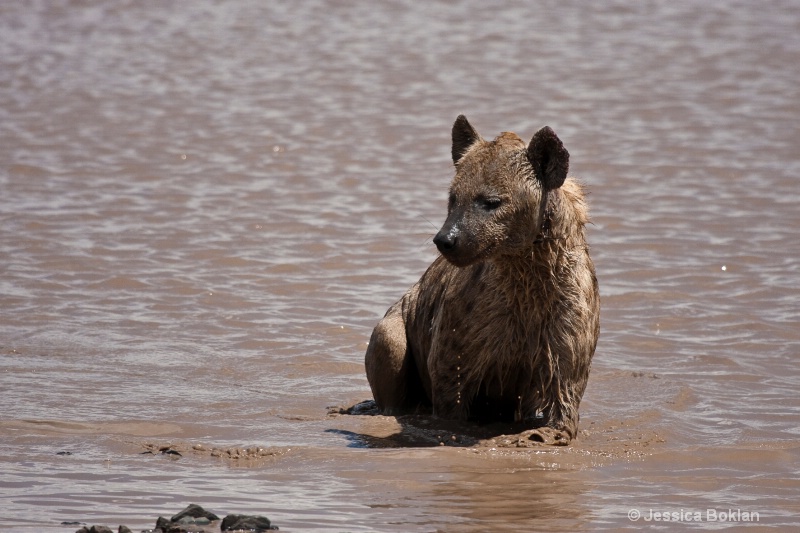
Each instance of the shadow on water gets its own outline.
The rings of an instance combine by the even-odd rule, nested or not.
[[[499,423],[483,424],[445,420],[426,412],[390,417],[383,416],[373,400],[367,400],[346,408],[332,408],[330,412],[332,416],[378,417],[395,421],[399,428],[394,433],[384,436],[369,433],[365,431],[355,431],[343,429],[327,429],[326,432],[343,436],[348,440],[348,447],[367,448],[393,448],[449,446],[466,447],[500,446],[529,447],[546,444],[541,436],[537,434],[531,438],[521,433],[542,426],[534,423]]]

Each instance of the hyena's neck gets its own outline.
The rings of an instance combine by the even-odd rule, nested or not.
[[[585,244],[585,225],[589,222],[587,209],[582,188],[575,180],[568,178],[561,188],[547,192],[541,209],[540,230],[534,241],[534,245],[531,251],[535,253],[548,248],[536,245],[552,242],[564,242],[566,247]]]
[[[560,189],[549,192],[547,201],[543,206],[543,214],[540,226],[541,230],[528,249],[521,253],[499,257],[493,262],[498,288],[504,292],[512,305],[541,308],[543,302],[560,300],[563,292],[571,290],[570,275],[576,262],[587,253],[585,233],[585,225],[589,220],[580,184],[569,178]]]

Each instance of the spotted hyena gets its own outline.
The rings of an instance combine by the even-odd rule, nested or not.
[[[400,300],[391,306],[374,330],[365,356],[366,372],[376,403],[383,413],[394,415],[412,412],[423,406],[431,407],[434,415],[445,419],[520,422],[530,427],[533,440],[543,440],[544,433],[562,443],[575,437],[579,421],[578,408],[585,389],[599,332],[599,290],[584,231],[589,215],[581,184],[567,177],[569,154],[553,130],[546,126],[537,132],[527,146],[516,134],[505,132],[492,141],[484,141],[463,115],[458,117],[452,129],[452,156],[456,171],[450,187],[447,219],[433,240],[441,254]]]

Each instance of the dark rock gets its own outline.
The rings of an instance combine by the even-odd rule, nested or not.
[[[329,415],[337,414],[346,415],[350,415],[373,416],[382,414],[374,400],[365,400],[347,408],[341,407],[329,407],[328,412]]]
[[[88,528],[85,526],[75,532],[77,533],[114,533],[111,529],[105,526],[95,525]]]
[[[213,521],[220,521],[219,517],[195,504],[191,504],[170,519],[158,516],[153,533],[190,533],[200,531],[211,531],[202,526],[207,526]],[[276,526],[273,526],[268,518],[262,516],[240,515],[227,515],[221,524],[221,531],[235,531],[239,530],[261,532],[280,529]],[[109,527],[97,525],[89,527],[85,525],[75,533],[114,533]],[[127,526],[120,525],[117,533],[133,533]],[[80,522],[63,522],[62,525],[80,525]],[[212,531],[217,531],[215,524]]]
[[[192,530],[187,529],[184,525],[173,523],[163,517],[159,517],[157,521],[156,526],[152,531],[152,533],[188,533]]]
[[[185,527],[185,524],[181,524],[175,523],[164,517],[158,517],[153,533],[188,533],[189,530]]]
[[[196,504],[191,504],[183,510],[171,518],[171,522],[180,522],[183,518],[188,517],[195,519],[200,518],[204,518],[210,521],[220,520],[218,516],[205,510],[200,506]]]
[[[246,530],[254,530],[258,532],[279,529],[275,526],[272,526],[268,518],[261,516],[237,515],[230,514],[223,519],[221,526],[221,531]]]
[[[212,521],[219,521],[219,516],[207,511],[200,506],[195,504],[191,504],[170,519],[163,517],[158,517],[155,527],[154,532],[159,533],[186,533],[192,531],[197,531],[197,526],[206,526]]]

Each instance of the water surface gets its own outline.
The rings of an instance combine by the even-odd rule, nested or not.
[[[0,528],[17,531],[67,531],[62,520],[147,528],[193,501],[217,513],[264,513],[285,531],[513,531],[523,528],[593,531],[633,526],[628,511],[734,509],[759,513],[760,525],[787,528],[800,522],[800,370],[800,264],[797,241],[800,162],[800,12],[793,3],[514,2],[500,9],[480,2],[389,3],[241,2],[25,2],[0,5]],[[593,223],[589,235],[602,293],[602,332],[582,409],[581,437],[567,449],[367,448],[359,435],[388,436],[398,429],[391,419],[327,416],[327,408],[369,398],[362,359],[371,328],[437,255],[430,239],[444,218],[452,121],[463,112],[485,138],[509,129],[526,138],[547,123],[557,132],[571,153],[571,171],[589,187]],[[277,453],[258,460],[234,460],[188,451],[179,459],[141,454],[145,444],[217,447],[263,446]],[[732,524],[704,521],[705,529]]]

